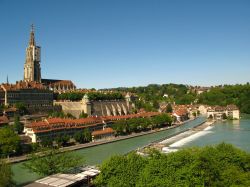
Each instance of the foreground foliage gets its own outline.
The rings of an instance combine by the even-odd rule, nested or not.
[[[5,127],[0,129],[0,154],[4,157],[19,154],[21,151],[20,141],[20,137],[16,134],[12,128],[8,127]]]
[[[4,160],[0,159],[0,187],[10,187],[15,185],[13,183],[12,180],[13,173],[12,173],[10,165],[5,162]]]
[[[44,176],[53,174],[67,171],[82,164],[83,162],[83,158],[74,154],[65,152],[64,153],[60,153],[60,151],[56,149],[50,149],[45,152],[44,152],[43,156],[36,154],[31,155],[31,160],[30,160],[24,164],[24,167],[28,169],[33,172],[37,173]]]
[[[240,150],[228,144],[222,143],[214,147],[210,146],[202,148],[191,148],[168,154],[162,154],[156,151],[152,151],[148,157],[141,157],[135,153],[131,153],[126,156],[114,156],[104,162],[101,166],[101,173],[94,181],[97,186],[141,186],[139,187],[148,186],[162,187],[183,186],[250,186],[250,154]]]

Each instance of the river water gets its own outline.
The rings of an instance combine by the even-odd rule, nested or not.
[[[104,160],[115,154],[125,154],[140,147],[144,146],[152,142],[156,141],[172,136],[185,130],[197,126],[206,119],[201,117],[193,121],[189,122],[182,126],[172,129],[134,138],[111,143],[83,149],[79,150],[73,151],[75,155],[76,154],[82,155],[85,159],[85,163],[91,165],[100,164]],[[212,127],[207,129],[203,132],[198,132],[201,133],[197,136],[186,140],[186,141],[183,145],[183,141],[180,147],[201,146],[215,144],[223,142],[231,143],[238,147],[242,149],[250,152],[250,116],[244,116],[241,120],[220,122],[216,122]],[[23,163],[12,164],[12,168],[14,175],[14,179],[18,185],[22,185],[26,183],[31,182],[41,177],[23,168]]]
[[[246,150],[244,151],[250,152],[250,115],[244,115],[240,120],[226,121],[225,122],[221,121],[216,122],[214,125],[208,128],[204,131],[199,133],[196,137],[192,138],[191,137],[186,139],[186,143],[181,146],[184,147],[199,146],[212,145],[217,144],[223,142],[230,143],[241,149]]]

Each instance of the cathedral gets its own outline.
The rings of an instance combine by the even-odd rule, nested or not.
[[[18,103],[24,103],[29,113],[33,113],[46,112],[56,109],[53,105],[53,92],[57,92],[60,93],[76,89],[76,88],[72,81],[68,80],[43,79],[41,77],[41,65],[40,67],[41,59],[41,47],[37,46],[35,41],[35,37],[34,28],[32,24],[28,46],[26,49],[26,57],[24,67],[24,73],[23,80],[19,81],[14,84],[10,84],[7,79],[6,83],[0,85],[0,104],[11,107],[16,105]]]
[[[41,50],[40,46],[36,46],[34,32],[34,28],[32,24],[32,26],[30,36],[29,44],[27,48],[26,49],[26,58],[24,66],[24,81],[27,82],[31,82],[35,81],[36,82],[41,83],[41,77],[40,56]]]
[[[26,58],[24,66],[24,79],[22,79],[26,82],[33,82],[41,83],[48,89],[59,93],[69,91],[76,89],[76,87],[71,80],[64,80],[46,79],[42,79],[41,76],[41,69],[40,65],[41,59],[41,47],[36,45],[35,40],[34,27],[32,24],[31,29],[29,43],[27,48],[26,49]]]

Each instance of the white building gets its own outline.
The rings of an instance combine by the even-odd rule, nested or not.
[[[211,108],[207,110],[207,116],[208,118],[212,116],[213,120],[214,119],[220,120],[224,118],[223,117],[224,113],[227,117],[234,119],[239,119],[240,117],[240,113],[238,107],[234,105],[228,105],[225,107],[219,106],[211,107]]]

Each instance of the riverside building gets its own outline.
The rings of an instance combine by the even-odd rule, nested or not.
[[[25,126],[24,131],[25,135],[30,137],[33,143],[40,142],[48,138],[53,139],[59,136],[64,135],[68,135],[72,137],[75,133],[80,131],[86,128],[88,128],[92,134],[93,141],[99,140],[101,138],[107,138],[114,135],[114,131],[108,126],[115,121],[124,120],[134,118],[140,118],[151,117],[161,114],[157,112],[146,112],[144,113],[132,114],[120,116],[115,116],[95,117],[91,117],[79,119],[74,119],[54,118],[50,118],[42,121],[34,122]]]
[[[238,107],[235,105],[228,105],[225,107],[221,106],[217,106],[211,107],[207,110],[207,117],[209,118],[211,117],[216,120],[220,120],[223,119],[223,114],[224,114],[228,117],[232,119],[239,119],[240,117],[240,113]]]
[[[132,96],[128,94],[125,97],[125,99],[117,100],[108,100],[94,101],[90,100],[87,94],[86,93],[81,101],[55,101],[54,104],[62,106],[62,110],[66,113],[69,113],[78,118],[81,113],[83,112],[87,114],[89,115],[87,116],[118,116],[127,115],[131,113],[132,113],[132,109],[134,108],[134,104],[131,102],[135,101],[131,99]]]
[[[0,87],[0,97],[3,102],[5,106],[13,106],[18,103],[24,103],[26,107],[29,112],[32,113],[37,111],[42,112],[48,111],[53,109],[53,92],[44,88],[44,86],[40,83],[32,81],[33,82],[31,82],[20,81],[15,84],[2,84]]]

